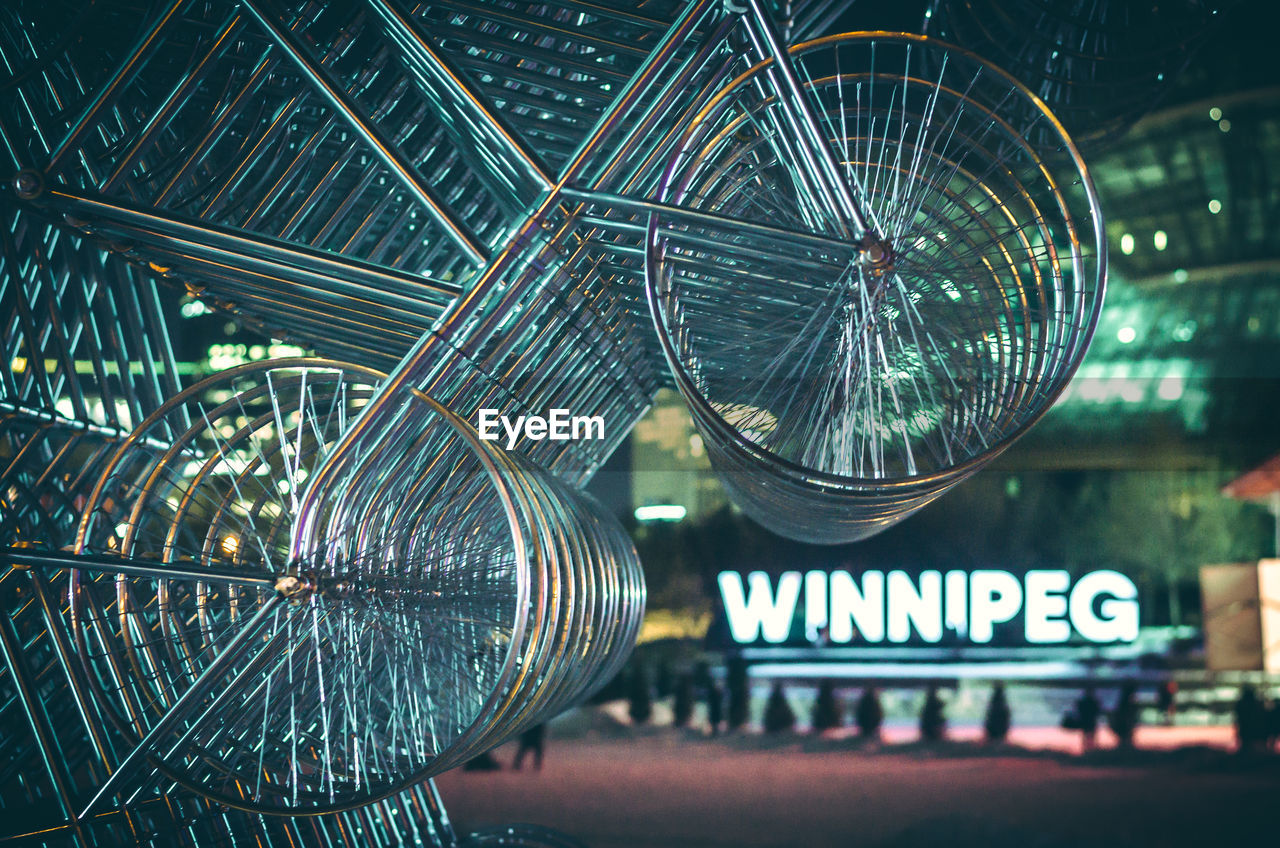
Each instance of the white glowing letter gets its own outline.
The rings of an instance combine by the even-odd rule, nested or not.
[[[1090,573],[1081,578],[1072,590],[1069,601],[1071,623],[1082,636],[1093,642],[1132,641],[1137,640],[1139,625],[1138,592],[1134,583],[1127,577],[1115,571],[1103,570]],[[1112,596],[1100,602],[1100,615],[1094,613],[1094,601],[1100,595]]]
[[[498,422],[498,417],[497,410],[493,409],[482,409],[479,411],[478,424],[478,435],[483,440],[495,440],[499,437],[496,429]]]
[[[822,630],[828,626],[827,587],[828,576],[826,572],[815,570],[811,570],[805,575],[806,629],[806,637],[811,643],[818,640]]]
[[[893,571],[888,574],[887,595],[888,640],[892,642],[907,642],[912,624],[925,641],[936,643],[942,639],[942,579],[939,571],[925,571],[920,574],[918,591],[907,573],[901,571]]]
[[[1033,570],[1027,572],[1025,578],[1025,637],[1028,642],[1038,644],[1063,643],[1070,638],[1071,628],[1066,619],[1068,608],[1066,593],[1070,584],[1070,576],[1066,570]]]
[[[567,409],[555,408],[551,410],[551,416],[548,420],[548,438],[552,440],[568,440],[570,437],[570,426],[571,422]]]
[[[868,571],[863,574],[861,591],[857,586],[849,572],[838,570],[831,573],[829,583],[830,607],[830,636],[833,643],[847,643],[853,640],[855,626],[862,639],[868,642],[879,642],[884,640],[884,574],[878,571]]]
[[[747,579],[750,585],[749,598],[745,592],[741,575],[735,572],[722,572],[717,576],[733,638],[739,643],[752,643],[762,636],[769,643],[781,643],[788,637],[803,578],[799,572],[785,572],[779,577],[776,598],[771,589],[769,576],[762,571],[748,573]]]
[[[967,596],[968,573],[961,571],[948,571],[945,576],[945,625],[963,639],[967,633],[968,629]]]
[[[1018,579],[1008,572],[996,570],[978,570],[971,573],[970,584],[971,609],[970,616],[971,640],[976,643],[986,643],[992,640],[995,623],[1008,621],[1016,615],[1022,605],[1022,589]]]

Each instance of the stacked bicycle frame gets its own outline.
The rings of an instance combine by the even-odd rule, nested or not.
[[[1101,301],[1106,256],[1095,196],[1079,154],[1051,114],[1019,83],[970,53],[923,37],[873,33],[813,39],[847,3],[589,2],[174,0],[154,3],[33,4],[0,13],[0,141],[13,173],[5,200],[6,416],[1,720],[5,723],[0,803],[40,822],[16,835],[54,844],[290,842],[457,842],[428,779],[582,699],[617,672],[637,634],[645,596],[636,554],[618,524],[581,490],[667,383],[681,390],[734,499],[762,523],[811,542],[858,539],[909,515],[994,457],[1046,410],[1080,361]],[[179,385],[155,281],[178,285],[272,337],[299,342],[324,357],[264,361]],[[604,420],[602,439],[523,441],[510,453],[476,436],[480,409],[515,417],[562,409]],[[551,833],[503,829],[468,836],[471,844],[560,844]]]

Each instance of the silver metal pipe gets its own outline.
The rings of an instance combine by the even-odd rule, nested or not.
[[[119,763],[114,771],[76,816],[78,820],[84,820],[121,786],[125,777],[129,776],[145,757],[153,753],[157,742],[181,724],[228,671],[236,667],[258,636],[259,627],[275,614],[284,597],[281,593],[273,593],[223,648],[209,665],[205,667],[190,686]],[[249,663],[224,688],[224,692],[235,690],[240,680],[253,665]]]
[[[26,714],[40,757],[54,787],[59,805],[69,822],[74,822],[74,788],[72,777],[66,770],[67,758],[62,750],[56,733],[51,726],[44,702],[40,696],[23,651],[21,640],[9,615],[0,615],[0,651],[4,656],[11,680]],[[78,838],[83,838],[80,828],[72,824]]]
[[[428,38],[395,0],[362,0],[381,26],[386,37],[397,48],[394,54],[411,72],[412,79],[419,84],[435,106],[447,117],[445,126],[451,126],[459,119],[480,138],[459,136],[458,154],[473,158],[481,150],[486,154],[484,162],[511,166],[519,173],[511,188],[518,190],[525,188],[521,183],[533,182],[541,192],[550,189],[553,183],[548,170],[507,124],[506,120],[474,91],[470,81]],[[479,174],[486,173],[487,167],[476,168]],[[526,202],[534,198],[522,197]]]
[[[844,256],[854,248],[848,241],[828,237],[820,234],[762,224],[741,218],[725,216],[632,196],[582,189],[568,186],[561,190],[562,196],[574,200],[599,204],[611,209],[618,209],[640,214],[661,214],[664,219],[679,219],[706,226],[716,227],[729,231],[736,231],[766,239],[780,240],[827,251],[836,251]]]
[[[79,190],[58,188],[44,195],[50,207],[73,216],[111,222],[140,237],[155,236],[173,253],[225,263],[232,259],[285,269],[305,279],[323,280],[323,287],[342,287],[343,281],[380,292],[401,292],[407,299],[443,303],[459,294],[459,286],[333,253],[221,226],[210,222],[192,222],[172,213],[134,206],[125,202],[101,197]]]
[[[140,69],[145,58],[175,14],[186,4],[187,0],[175,0],[167,6],[158,11],[150,26],[144,30],[129,51],[126,59],[116,70],[108,81],[97,89],[97,95],[81,112],[72,123],[60,142],[51,150],[44,171],[49,174],[55,174],[63,164],[62,159],[75,148],[84,132],[93,127],[95,119],[102,110],[109,107],[122,90]]]
[[[872,232],[866,215],[853,195],[838,165],[805,92],[797,77],[789,55],[779,38],[771,19],[760,0],[746,0],[753,14],[748,16],[747,31],[753,39],[762,41],[764,55],[773,60],[771,76],[781,79],[789,99],[783,98],[799,114],[789,115],[803,134],[800,140],[802,153],[814,158],[823,182],[822,189],[833,194],[839,203],[839,211],[847,215],[854,228],[854,238],[862,238]]]
[[[273,588],[280,576],[214,566],[191,567],[182,563],[155,564],[147,561],[109,555],[89,554],[69,554],[57,552],[46,552],[33,549],[10,549],[2,557],[17,566],[51,572],[63,569],[75,569],[104,574],[118,574],[156,579],[207,581],[254,587]]]
[[[325,68],[310,57],[304,45],[267,10],[261,0],[241,0],[241,5],[262,25],[273,40],[326,101],[371,148],[373,153],[392,173],[399,183],[423,204],[434,220],[444,229],[451,240],[476,264],[484,264],[490,257],[490,249],[474,232],[468,224],[455,216],[444,199],[438,196],[401,152],[399,147],[391,142]]]

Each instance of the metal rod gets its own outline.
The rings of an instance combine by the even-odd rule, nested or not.
[[[273,588],[279,576],[215,567],[186,567],[182,564],[154,564],[144,561],[107,555],[75,554],[19,549],[10,549],[4,557],[17,566],[53,571],[64,569],[77,569],[96,573],[113,574],[160,579],[193,580],[226,582],[239,585]]]
[[[22,652],[22,642],[9,615],[0,615],[0,650],[4,655],[10,675],[31,727],[39,753],[55,789],[59,805],[69,820],[73,819],[75,802],[70,774],[64,771],[66,759],[58,743],[57,736],[50,725],[43,701],[31,675]],[[77,837],[82,841],[82,835],[76,826]]]
[[[832,29],[837,20],[856,0],[817,0],[810,3],[797,15],[792,28],[792,34],[795,41],[802,41],[819,36]]]
[[[186,0],[176,0],[156,16],[151,26],[142,33],[129,52],[128,57],[107,82],[98,88],[98,94],[85,108],[72,124],[60,143],[51,151],[45,171],[50,174],[55,173],[61,164],[64,156],[71,152],[85,131],[89,129],[98,113],[113,101],[138,70],[165,26],[181,7],[185,5]]]
[[[652,126],[645,134],[660,136],[656,143],[650,142],[648,152],[637,162],[632,164],[631,170],[618,190],[626,194],[637,190],[637,183],[641,177],[663,170],[655,164],[664,156],[672,156],[673,149],[688,125],[689,118],[721,87],[732,68],[732,63],[720,61],[713,74],[697,82],[695,95],[691,99],[681,101],[681,107],[663,132]],[[690,75],[704,68],[722,46],[735,26],[734,18],[727,16],[708,34],[701,46],[672,77],[671,82],[662,93],[661,99],[685,96],[690,85]],[[631,150],[620,150],[613,163],[608,164],[594,182],[599,186],[606,185],[625,157],[631,159]],[[664,109],[670,107],[664,102]]]
[[[712,0],[698,0],[689,3],[645,61],[635,72],[607,112],[601,116],[592,131],[577,149],[562,173],[559,184],[563,185],[575,179],[580,171],[606,138],[615,131],[642,95],[649,89],[694,30],[707,10],[716,3]]]
[[[465,221],[458,220],[445,202],[422,179],[416,169],[360,108],[328,70],[308,57],[305,47],[294,34],[264,10],[261,0],[241,0],[242,7],[250,13],[328,103],[370,147],[372,152],[404,187],[424,205],[433,218],[476,265],[489,261],[491,251]]]
[[[484,140],[499,149],[495,161],[516,166],[525,179],[534,181],[542,192],[550,189],[553,183],[548,171],[535,152],[527,148],[498,112],[492,109],[473,89],[470,80],[440,51],[430,42],[411,18],[404,13],[397,0],[364,0],[365,4],[382,25],[383,31],[396,48],[395,55],[413,69],[412,78],[424,88],[434,103],[449,115],[462,118],[469,127],[483,134]],[[459,153],[466,156],[475,152],[474,138],[470,146],[460,144]],[[446,126],[455,126],[450,120]]]
[[[172,117],[189,99],[203,81],[203,75],[208,66],[220,56],[226,44],[237,36],[242,27],[242,17],[238,14],[233,14],[215,35],[199,62],[187,72],[158,107],[138,133],[130,149],[120,156],[112,173],[100,186],[101,191],[108,193],[129,173],[157,134],[164,131]]]
[[[98,775],[95,768],[95,779],[102,779],[110,769],[117,756],[112,739],[102,731],[104,723],[97,704],[88,693],[89,686],[83,675],[83,667],[74,657],[74,651],[64,630],[65,622],[51,598],[41,574],[33,569],[26,572],[35,597],[41,608],[50,640],[65,675],[79,714],[102,767],[102,774]]]
[[[208,666],[198,676],[192,684],[121,762],[77,816],[81,820],[87,818],[100,803],[110,796],[144,757],[150,754],[158,741],[184,720],[187,716],[221,679],[225,673],[238,664],[256,636],[259,628],[275,611],[284,598],[283,594],[275,593],[269,598]],[[235,687],[241,675],[238,674],[225,688],[229,690]]]
[[[667,25],[667,21],[644,16],[619,8],[602,5],[584,0],[558,0],[557,6],[578,9],[596,17],[609,19],[643,26],[654,29],[661,29]]]
[[[680,135],[687,123],[687,118],[710,93],[705,90],[706,81],[695,81],[695,77],[715,58],[715,54],[723,49],[725,42],[737,23],[734,17],[726,16],[706,33],[699,48],[691,53],[681,62],[666,69],[666,80],[648,102],[642,115],[631,124],[623,141],[608,155],[601,157],[603,163],[588,182],[595,187],[612,186],[618,179],[629,187],[641,172],[651,164],[658,152]],[[622,165],[631,161],[634,152],[643,141],[650,147],[639,166],[632,166],[630,174],[618,175]],[[710,78],[718,80],[731,64],[720,60],[717,72]],[[671,115],[672,105],[678,102],[680,106],[675,115]],[[662,130],[658,125],[665,117],[667,126]],[[689,99],[690,89],[697,93]],[[586,174],[580,174],[579,179],[586,180]]]
[[[440,848],[455,848],[458,843],[457,835],[452,825],[438,789],[433,778],[426,781],[424,795],[430,821],[437,837],[441,842]]]
[[[140,235],[156,234],[170,251],[216,262],[219,266],[240,263],[283,266],[311,281],[318,288],[332,291],[357,286],[368,286],[379,292],[402,292],[419,304],[425,299],[443,303],[461,293],[459,286],[301,245],[220,226],[210,222],[188,220],[171,213],[137,207],[121,201],[101,197],[70,188],[58,188],[41,196],[52,206],[75,217],[105,219],[133,229]],[[349,292],[352,296],[369,298],[370,292]]]
[[[756,25],[747,29],[752,38],[761,38],[767,56],[773,60],[773,69],[783,82],[792,104],[799,112],[799,127],[807,137],[801,140],[802,148],[816,157],[816,163],[826,184],[823,188],[833,191],[843,213],[848,216],[855,229],[855,236],[861,238],[872,232],[867,218],[859,206],[842,174],[810,103],[797,77],[788,52],[782,44],[770,17],[760,0],[746,0],[751,10],[750,21]]]
[[[204,709],[205,715],[218,715],[225,709],[231,699],[240,694],[240,683],[251,676],[260,674],[267,665],[271,666],[267,679],[281,666],[292,661],[293,653],[299,649],[298,645],[280,645],[287,637],[287,631],[277,630],[263,645],[257,656],[237,670],[235,677],[224,687]],[[189,725],[179,738],[160,753],[159,760],[170,761],[202,728],[198,719]],[[145,787],[145,781],[138,785],[126,800],[127,805],[135,804]],[[268,680],[262,680],[249,693],[250,700],[259,696]],[[212,741],[214,745],[227,727],[226,723],[214,729]],[[304,643],[301,650],[309,649]]]
[[[183,185],[192,172],[205,157],[210,149],[223,138],[237,117],[242,114],[242,104],[257,93],[270,72],[278,63],[268,47],[249,77],[217,117],[210,122],[206,130],[195,143],[189,146],[189,154],[185,162],[175,170],[164,185],[152,198],[152,205],[159,207],[167,206],[169,197]],[[229,176],[228,181],[234,179]]]
[[[827,250],[835,250],[847,255],[854,248],[850,242],[817,234],[768,225],[648,200],[605,192],[565,187],[561,192],[562,196],[588,203],[600,203],[614,209],[621,209],[640,214],[652,213],[706,226],[741,232],[763,238],[784,240]]]
[[[55,425],[59,428],[76,432],[89,433],[109,439],[122,439],[128,436],[130,431],[124,428],[97,424],[91,421],[63,418],[54,410],[24,406],[0,399],[0,416],[15,416],[24,418],[34,422]],[[142,443],[165,450],[168,446],[154,439],[147,438]]]
[[[645,47],[596,36],[577,28],[572,29],[543,22],[540,18],[525,14],[514,14],[506,11],[499,4],[487,3],[479,5],[458,0],[446,0],[441,5],[456,11],[490,20],[511,24],[523,29],[591,47],[595,53],[626,54],[642,58],[646,53]]]

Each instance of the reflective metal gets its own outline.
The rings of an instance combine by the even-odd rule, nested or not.
[[[660,212],[650,216],[647,243],[650,305],[668,363],[728,491],[754,519],[781,534],[816,543],[864,538],[915,512],[994,457],[1050,407],[1080,362],[1101,308],[1107,251],[1097,199],[1087,169],[1059,124],[1019,83],[974,55],[920,36],[870,33],[823,38],[791,48],[790,63],[820,123],[822,137],[868,227],[850,219],[838,195],[813,189],[827,180],[825,168],[796,168],[794,117],[771,82],[776,56],[738,77],[697,114],[665,174],[660,196],[667,205],[715,214],[718,221]],[[1003,120],[1002,110],[1018,111],[1038,107],[1040,124],[1057,139],[1050,150]],[[788,231],[766,243],[734,218]]]
[[[509,827],[458,840],[428,779],[587,696],[619,669],[639,629],[645,590],[633,547],[615,521],[580,490],[641,417],[665,379],[682,389],[731,493],[765,525],[817,542],[862,537],[910,512],[973,471],[1042,413],[1083,353],[1101,295],[1105,254],[1089,176],[1052,115],[1036,113],[1056,142],[1032,146],[1007,121],[1028,92],[972,54],[916,37],[875,34],[814,40],[849,2],[471,2],[233,0],[75,4],[50,1],[0,9],[0,160],[8,165],[4,245],[3,544],[0,704],[0,804],[26,806],[46,842],[146,844],[178,834],[186,842],[570,845],[553,834]],[[255,363],[180,387],[153,280],[175,283],[271,337],[300,342],[325,357]],[[479,409],[520,416],[558,409],[604,418],[601,440],[526,440],[510,453],[476,437]]]

